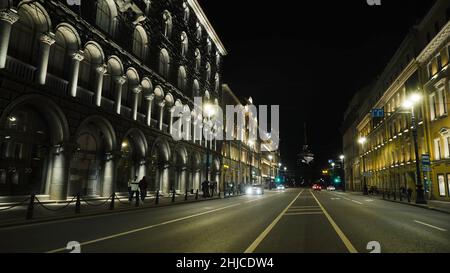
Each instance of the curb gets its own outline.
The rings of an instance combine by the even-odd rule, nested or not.
[[[379,200],[387,201],[390,202],[394,203],[403,204],[405,205],[417,207],[425,209],[439,212],[447,214],[450,214],[450,211],[445,210],[433,207],[425,206],[426,205],[421,205],[413,203],[407,203],[394,200],[380,198]]]
[[[119,209],[111,210],[106,209],[102,211],[95,212],[83,214],[76,214],[63,216],[49,217],[44,217],[40,219],[28,220],[22,220],[8,223],[4,224],[0,224],[0,230],[3,229],[27,226],[28,225],[44,223],[75,219],[79,218],[80,219],[94,216],[109,215],[123,213],[159,208],[193,203],[210,201],[214,201],[236,197],[240,197],[244,195],[241,195],[224,198],[222,194],[220,198],[216,198],[208,199],[208,198],[195,200],[191,200],[172,203],[161,204],[147,207],[137,207]]]

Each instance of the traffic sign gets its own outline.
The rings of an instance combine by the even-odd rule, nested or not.
[[[375,118],[384,118],[385,116],[385,114],[384,109],[373,109],[372,112],[372,117]]]
[[[426,166],[430,166],[431,165],[431,161],[430,156],[429,154],[423,154],[422,157],[422,165]]]

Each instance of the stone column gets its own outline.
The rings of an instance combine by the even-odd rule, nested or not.
[[[191,119],[190,117],[186,117],[184,120],[185,124],[184,122],[184,127],[186,131],[185,134],[185,139],[186,141],[190,141],[191,139]]]
[[[46,80],[48,65],[49,58],[50,48],[55,42],[55,34],[50,32],[48,33],[43,33],[40,38],[40,50],[38,58],[37,69],[36,79],[39,84],[43,85],[45,84]]]
[[[198,121],[194,120],[193,125],[193,140],[194,144],[196,143],[197,133],[197,122]]]
[[[72,64],[70,80],[69,86],[70,94],[72,97],[76,97],[78,85],[78,81],[79,71],[80,62],[84,59],[84,55],[83,57],[84,52],[82,51],[78,51],[72,54]]]
[[[53,147],[52,154],[53,158],[52,159],[52,174],[50,188],[50,200],[67,200],[67,192],[69,176],[69,171],[70,161],[74,146],[70,145],[64,145],[60,144]]]
[[[186,182],[187,184],[186,175],[186,168],[182,168],[181,173],[180,171],[179,184],[180,191],[181,193],[185,193],[185,192],[187,188]]]
[[[126,76],[120,76],[115,79],[115,93],[116,97],[115,98],[115,110],[117,114],[120,114],[121,112],[121,103],[122,97],[123,83],[124,85],[127,79]]]
[[[15,23],[19,20],[19,17],[16,10],[11,9],[3,11],[0,11],[0,69],[1,69],[5,68],[8,49],[12,26]]]
[[[107,66],[104,64],[101,65],[95,69],[96,73],[96,79],[95,98],[95,105],[99,107],[101,106],[102,93],[103,89],[104,74],[107,72]]]
[[[136,121],[137,120],[138,104],[139,98],[139,94],[142,90],[142,86],[138,86],[134,88],[133,87],[132,93],[133,91],[133,100],[132,115],[132,119]]]
[[[152,115],[152,111],[153,101],[155,97],[155,95],[153,94],[151,94],[145,97],[147,101],[147,115],[146,120],[147,126],[151,126]]]
[[[161,171],[161,175],[160,173],[161,179],[161,189],[164,194],[168,194],[170,190],[169,179],[169,166],[167,165],[166,164],[162,170]]]
[[[159,130],[162,131],[163,127],[163,119],[164,113],[165,101],[163,101],[158,104],[160,108],[159,125]]]
[[[115,166],[114,161],[114,155],[110,153],[107,153],[105,157],[104,170],[103,176],[102,197],[110,197],[112,194],[114,190],[114,174],[115,174],[114,170]]]
[[[174,112],[174,108],[173,107],[169,109],[168,108],[169,119],[169,123],[168,128],[169,128],[168,130],[170,135],[172,135],[173,131],[173,121],[174,117],[173,116]]]

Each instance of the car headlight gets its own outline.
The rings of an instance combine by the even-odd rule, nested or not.
[[[249,195],[251,195],[253,191],[252,190],[251,188],[247,188],[246,190],[246,194]]]
[[[261,194],[262,192],[262,190],[261,189],[257,189],[257,194]]]

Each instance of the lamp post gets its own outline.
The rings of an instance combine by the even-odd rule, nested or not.
[[[342,186],[343,191],[345,192],[346,186],[345,171],[345,157],[344,155],[340,155],[340,157],[339,157],[342,163],[342,172],[344,180]]]
[[[365,137],[360,137],[358,141],[358,143],[362,146],[362,150],[363,156],[362,155],[363,167],[363,193],[364,195],[368,195],[368,190],[366,180],[366,174],[365,157],[364,153],[365,151],[365,143],[367,142],[367,138]]]
[[[411,119],[413,139],[414,144],[416,167],[416,195],[417,193],[416,200],[416,204],[426,204],[427,202],[425,198],[423,186],[421,178],[419,151],[417,137],[418,139],[417,125],[415,115],[415,105],[419,103],[422,99],[420,94],[414,93],[416,94],[411,94],[409,98],[402,104],[405,109],[410,109],[411,113]]]
[[[268,157],[270,161],[269,176],[270,177],[269,180],[269,190],[271,190],[272,182],[272,163],[273,157],[274,156],[270,155]]]
[[[208,128],[205,133],[206,133],[206,139],[205,137],[206,143],[206,151],[207,149],[206,158],[205,179],[205,180],[209,185],[209,170],[210,166],[209,161],[211,145],[209,145],[208,135],[211,129],[211,133],[213,128],[212,124],[210,129],[208,126]],[[203,110],[205,117],[206,115],[206,124],[209,124],[216,111],[215,107],[216,106],[208,102],[203,106]]]

